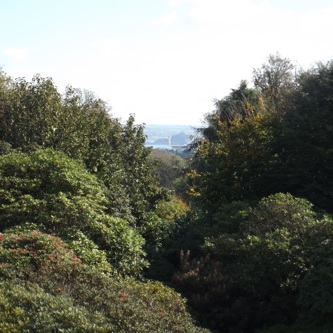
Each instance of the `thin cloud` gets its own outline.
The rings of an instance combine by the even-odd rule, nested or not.
[[[25,60],[28,58],[29,54],[29,49],[27,48],[6,48],[3,52],[5,55],[15,60],[19,60],[20,61]]]

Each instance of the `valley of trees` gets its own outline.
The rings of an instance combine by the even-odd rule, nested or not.
[[[0,72],[0,332],[137,332],[314,333],[333,332],[333,62],[319,63],[307,70],[296,69],[290,60],[276,54],[268,56],[267,63],[253,71],[253,86],[244,80],[224,98],[215,102],[215,110],[206,114],[204,126],[199,130],[186,157],[145,147],[144,125],[136,125],[133,115],[124,124],[111,115],[109,106],[90,92],[70,87],[61,95],[51,78],[36,76],[30,82],[22,78],[14,79]]]

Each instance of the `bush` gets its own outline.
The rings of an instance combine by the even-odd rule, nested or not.
[[[144,243],[143,239],[125,220],[114,218],[107,214],[105,206],[107,200],[104,188],[95,177],[87,172],[82,165],[63,154],[49,149],[26,154],[14,153],[0,157],[0,211],[1,219],[0,230],[33,223],[35,229],[60,236],[67,241],[69,246],[85,249],[80,251],[82,259],[88,264],[96,264],[102,271],[123,274],[137,274],[148,264],[144,259],[145,254],[142,248]],[[107,257],[108,263],[104,262]]]
[[[24,278],[28,279],[30,275],[34,275],[38,273],[49,275],[57,276],[62,279],[66,280],[73,270],[83,265],[80,259],[66,245],[59,237],[55,237],[38,231],[32,231],[27,233],[18,235],[10,233],[6,234],[0,234],[0,274],[7,277],[13,275],[20,278]]]
[[[130,278],[111,278],[90,267],[81,264],[80,259],[57,237],[36,231],[21,235],[7,234],[1,234],[0,247],[0,274],[1,278],[0,287],[0,327],[8,328],[8,332],[134,332],[142,333],[147,332],[209,332],[194,326],[193,321],[187,311],[185,301],[171,289],[159,283],[153,282],[140,282]]]
[[[270,327],[277,324],[289,326],[299,323],[303,327],[331,325],[332,309],[332,298],[331,255],[329,244],[333,234],[333,224],[330,217],[315,213],[310,202],[290,195],[278,193],[262,199],[255,206],[246,208],[246,204],[234,203],[225,206],[227,212],[218,212],[213,216],[215,224],[210,228],[204,225],[199,229],[204,231],[203,236],[208,235],[202,248],[208,255],[189,260],[188,256],[183,256],[181,268],[174,278],[176,285],[189,298],[189,304],[204,315],[216,329],[227,332],[251,332],[262,327]],[[240,210],[237,214],[237,206]]]

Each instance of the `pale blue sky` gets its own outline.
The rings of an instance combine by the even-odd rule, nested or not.
[[[183,124],[199,125],[205,114],[213,109],[213,99],[224,97],[244,79],[250,81],[253,68],[259,67],[267,58],[269,54],[277,52],[305,68],[318,61],[327,61],[333,59],[333,45],[331,35],[333,31],[333,0],[132,0],[0,0],[0,65],[7,74],[13,77],[25,77],[29,79],[36,73],[53,78],[61,92],[68,84],[93,91],[98,96],[109,102],[114,116],[126,119],[130,113],[134,113],[138,123]]]

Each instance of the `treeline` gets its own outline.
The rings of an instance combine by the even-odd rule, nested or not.
[[[188,193],[194,218],[186,236],[192,240],[181,254],[180,267],[173,277],[173,281],[189,300],[189,304],[197,311],[210,328],[219,332],[263,332],[267,333],[290,332],[333,332],[333,260],[333,135],[333,62],[320,63],[307,70],[297,70],[289,60],[277,54],[269,56],[267,64],[253,71],[253,89],[244,81],[227,96],[215,102],[215,110],[206,116],[206,125],[200,131],[200,137],[192,144],[195,153],[187,174]]]

